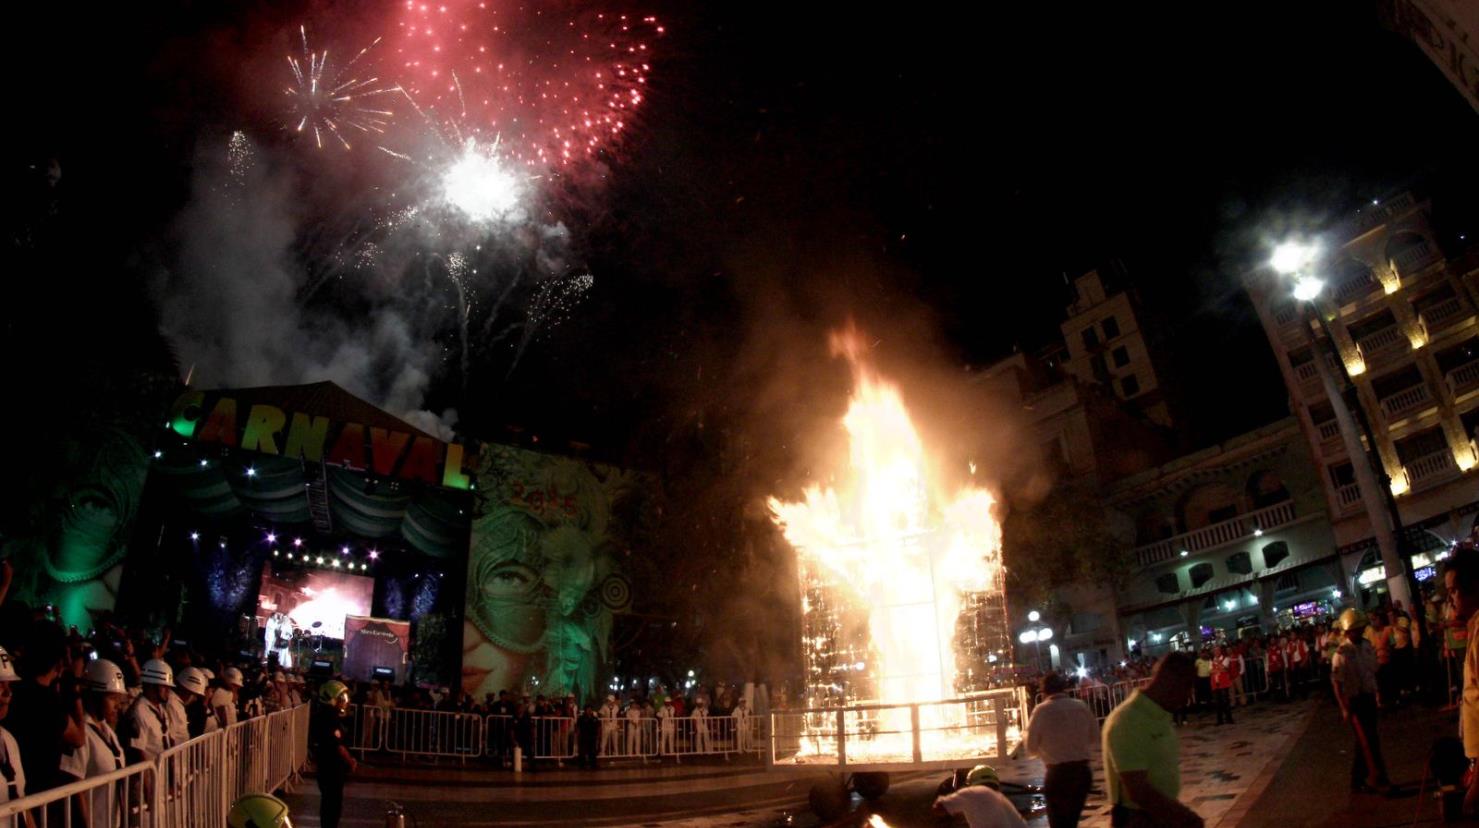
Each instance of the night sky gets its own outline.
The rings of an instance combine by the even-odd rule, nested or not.
[[[1170,378],[1194,404],[1188,427],[1196,444],[1221,439],[1287,414],[1285,393],[1249,305],[1233,275],[1255,255],[1258,229],[1292,214],[1339,212],[1412,181],[1423,181],[1441,199],[1475,184],[1479,117],[1416,48],[1380,26],[1374,2],[1240,3],[1168,14],[1114,7],[1085,12],[1054,4],[815,9],[796,3],[662,3],[646,6],[669,24],[654,66],[649,102],[601,188],[570,213],[597,284],[571,320],[533,349],[510,378],[496,365],[474,375],[467,395],[451,366],[437,379],[431,402],[460,407],[468,430],[494,436],[510,424],[604,445],[613,456],[643,427],[693,415],[715,382],[742,387],[747,374],[734,368],[759,335],[754,318],[773,314],[818,337],[851,313],[883,339],[927,332],[931,352],[946,362],[975,366],[1052,340],[1068,297],[1064,278],[1115,261],[1150,306],[1171,346]],[[98,12],[28,3],[15,26],[27,43],[5,57],[12,84],[6,162],[12,180],[27,180],[24,166],[61,156],[72,220],[88,224],[98,245],[87,267],[126,275],[137,250],[155,245],[186,198],[196,143],[260,116],[240,97],[239,67],[222,58],[315,13],[374,15],[389,4],[279,5],[163,3]],[[1454,207],[1444,231],[1454,235],[1475,216],[1472,205]]]

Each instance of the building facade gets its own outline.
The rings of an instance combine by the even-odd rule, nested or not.
[[[1103,385],[1116,397],[1157,424],[1170,428],[1173,419],[1152,351],[1141,323],[1145,314],[1131,291],[1109,291],[1097,269],[1074,279],[1075,301],[1066,308],[1066,319],[1060,326],[1068,354],[1064,368],[1082,382]]]
[[[1307,308],[1294,301],[1287,281],[1267,266],[1244,275],[1244,282],[1258,312],[1291,397],[1291,406],[1320,474],[1335,540],[1345,555],[1360,555],[1362,572],[1372,567],[1373,533],[1352,464],[1363,461],[1361,449],[1346,446],[1337,426],[1333,400],[1327,397],[1316,360],[1324,360],[1336,378],[1348,376],[1375,438],[1375,449],[1392,480],[1391,485],[1404,527],[1403,552],[1422,555],[1468,533],[1479,510],[1479,287],[1479,258],[1472,247],[1463,256],[1445,257],[1433,228],[1430,202],[1408,193],[1370,205],[1324,234],[1320,275],[1327,287],[1315,302],[1328,321],[1328,339]],[[1384,588],[1368,574],[1374,590]]]
[[[1107,503],[1135,525],[1134,573],[1116,597],[1118,618],[1128,652],[1154,656],[1173,647],[1199,646],[1205,639],[1219,636],[1232,639],[1249,628],[1272,629],[1304,615],[1327,613],[1349,593],[1350,579],[1342,568],[1326,509],[1325,490],[1297,421],[1292,417],[1116,482],[1105,491]]]

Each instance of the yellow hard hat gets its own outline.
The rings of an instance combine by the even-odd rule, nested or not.
[[[292,828],[288,806],[280,799],[267,793],[251,793],[242,796],[233,804],[227,816],[228,828]]]
[[[997,772],[992,766],[982,764],[974,767],[968,774],[965,781],[965,786],[984,785],[1000,791],[1001,784]]]
[[[1354,628],[1364,627],[1368,625],[1368,619],[1366,613],[1356,608],[1348,608],[1343,610],[1339,617],[1338,624],[1342,631],[1348,631]]]

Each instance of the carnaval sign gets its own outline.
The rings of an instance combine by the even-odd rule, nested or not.
[[[213,444],[295,459],[452,488],[471,489],[471,479],[463,473],[464,447],[412,431],[402,423],[400,430],[389,426],[390,422],[400,423],[389,416],[385,427],[349,421],[337,422],[318,412],[288,411],[279,406],[261,402],[239,407],[237,397],[194,390],[182,393],[171,409],[168,427],[181,436],[203,444]]]

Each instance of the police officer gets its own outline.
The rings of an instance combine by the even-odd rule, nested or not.
[[[1332,683],[1335,697],[1341,709],[1342,719],[1350,725],[1354,739],[1351,787],[1353,793],[1379,792],[1391,796],[1398,793],[1389,780],[1381,749],[1378,724],[1378,665],[1376,651],[1365,634],[1368,623],[1366,613],[1354,608],[1348,608],[1341,613],[1338,622],[1345,638],[1332,659]]]
[[[342,814],[343,790],[349,774],[355,771],[357,764],[345,745],[343,718],[350,702],[348,686],[337,680],[329,680],[320,687],[317,701],[311,713],[310,728],[310,746],[317,769],[317,781],[321,796],[320,825],[324,828],[337,828]]]

